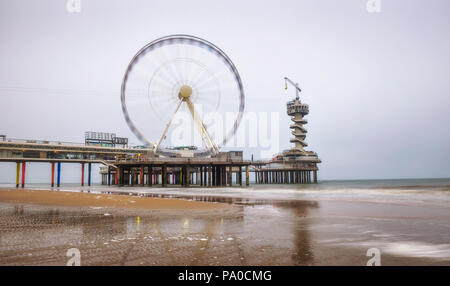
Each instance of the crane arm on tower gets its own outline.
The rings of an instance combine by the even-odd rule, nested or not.
[[[294,83],[293,81],[286,77],[284,77],[285,83],[285,88],[287,91],[288,86],[287,84],[288,82],[296,88],[296,99],[299,99],[299,94],[301,91],[301,90],[298,83]]]

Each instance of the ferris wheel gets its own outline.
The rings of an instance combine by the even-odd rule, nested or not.
[[[175,153],[180,152],[173,148],[172,142],[182,142],[181,145],[192,146],[201,141],[201,145],[196,150],[197,155],[215,155],[237,131],[243,114],[244,106],[244,93],[241,79],[235,66],[226,54],[215,45],[203,39],[187,35],[172,35],[157,39],[146,45],[134,56],[127,68],[122,82],[121,93],[122,112],[129,127],[139,140],[150,147],[154,153],[160,154]],[[177,115],[183,112],[188,115],[196,130],[192,136],[178,136],[183,138],[175,138],[170,131]],[[204,122],[206,115],[213,112],[222,116],[228,115],[227,122],[234,122],[225,126],[225,122]]]

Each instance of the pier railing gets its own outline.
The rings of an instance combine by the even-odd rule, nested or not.
[[[166,157],[162,158],[158,157],[146,158],[137,158],[134,157],[130,158],[120,158],[116,159],[116,163],[154,163],[159,164],[184,161],[188,163],[216,163],[214,162],[221,163],[237,163],[248,162],[241,159],[233,158],[205,158],[195,157],[191,158],[183,157]]]
[[[51,145],[69,146],[78,147],[103,147],[107,148],[124,149],[131,149],[142,150],[144,151],[148,149],[145,149],[140,146],[132,146],[134,145],[125,146],[121,145],[111,146],[90,145],[83,143],[74,142],[58,141],[42,140],[38,140],[10,138],[6,138],[2,140],[0,140],[1,142],[12,143],[32,144]]]

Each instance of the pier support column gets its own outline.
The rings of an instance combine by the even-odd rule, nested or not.
[[[116,170],[116,186],[117,184],[120,188],[123,184],[123,176],[122,171],[123,173],[123,168],[119,166]]]
[[[140,170],[140,182],[141,186],[144,186],[144,180],[145,182],[144,177],[144,165],[141,165]]]
[[[221,169],[222,167],[222,186],[226,186],[227,184],[227,177],[226,166],[222,166]]]
[[[162,187],[165,187],[166,186],[167,178],[166,179],[167,170],[165,165],[163,165],[161,169],[161,181]]]
[[[247,164],[245,168],[246,176],[246,185],[248,188],[249,184],[249,167]]]
[[[191,179],[190,166],[188,165],[186,165],[186,182],[185,186],[188,187],[189,187],[191,183]]]
[[[231,188],[232,184],[232,165],[229,165],[228,176],[228,184]]]
[[[19,186],[20,170],[20,162],[16,162],[16,188],[20,187]]]
[[[24,188],[25,184],[25,176],[26,166],[26,162],[24,162],[26,161],[22,162],[22,183],[21,187]]]
[[[130,181],[131,186],[134,186],[135,184],[135,170],[131,167],[129,171],[130,177],[131,177],[130,179],[131,183]]]
[[[53,161],[51,164],[51,187],[54,187],[54,180],[55,168],[55,164]]]
[[[84,163],[81,163],[81,186],[84,186]]]
[[[203,168],[203,186],[207,186],[207,176],[208,178],[207,174],[208,176],[207,172],[208,174],[207,170],[208,168],[209,167],[205,166]]]
[[[314,169],[313,174],[314,183],[317,183],[317,171],[315,170]]]
[[[57,165],[57,187],[60,187],[61,170],[61,162],[58,162]]]
[[[88,163],[88,186],[91,186],[91,177],[92,163]]]
[[[148,167],[147,182],[148,186],[152,186],[152,185],[153,169],[151,165],[148,165]]]
[[[239,166],[239,184],[242,188],[242,180],[243,182],[242,177],[242,166]]]
[[[208,187],[211,187],[212,185],[212,166],[209,166],[207,167],[208,171]]]
[[[111,184],[111,168],[112,167],[108,166],[108,172],[107,177],[108,175],[107,182],[108,186],[112,185]]]

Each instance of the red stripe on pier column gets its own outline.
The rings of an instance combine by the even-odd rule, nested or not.
[[[53,161],[51,164],[51,187],[54,187],[54,178],[55,164]]]
[[[84,172],[85,174],[84,169],[84,163],[81,163],[81,186],[84,186]]]
[[[25,183],[25,176],[26,162],[24,162],[26,161],[22,162],[22,188],[24,187]]]

